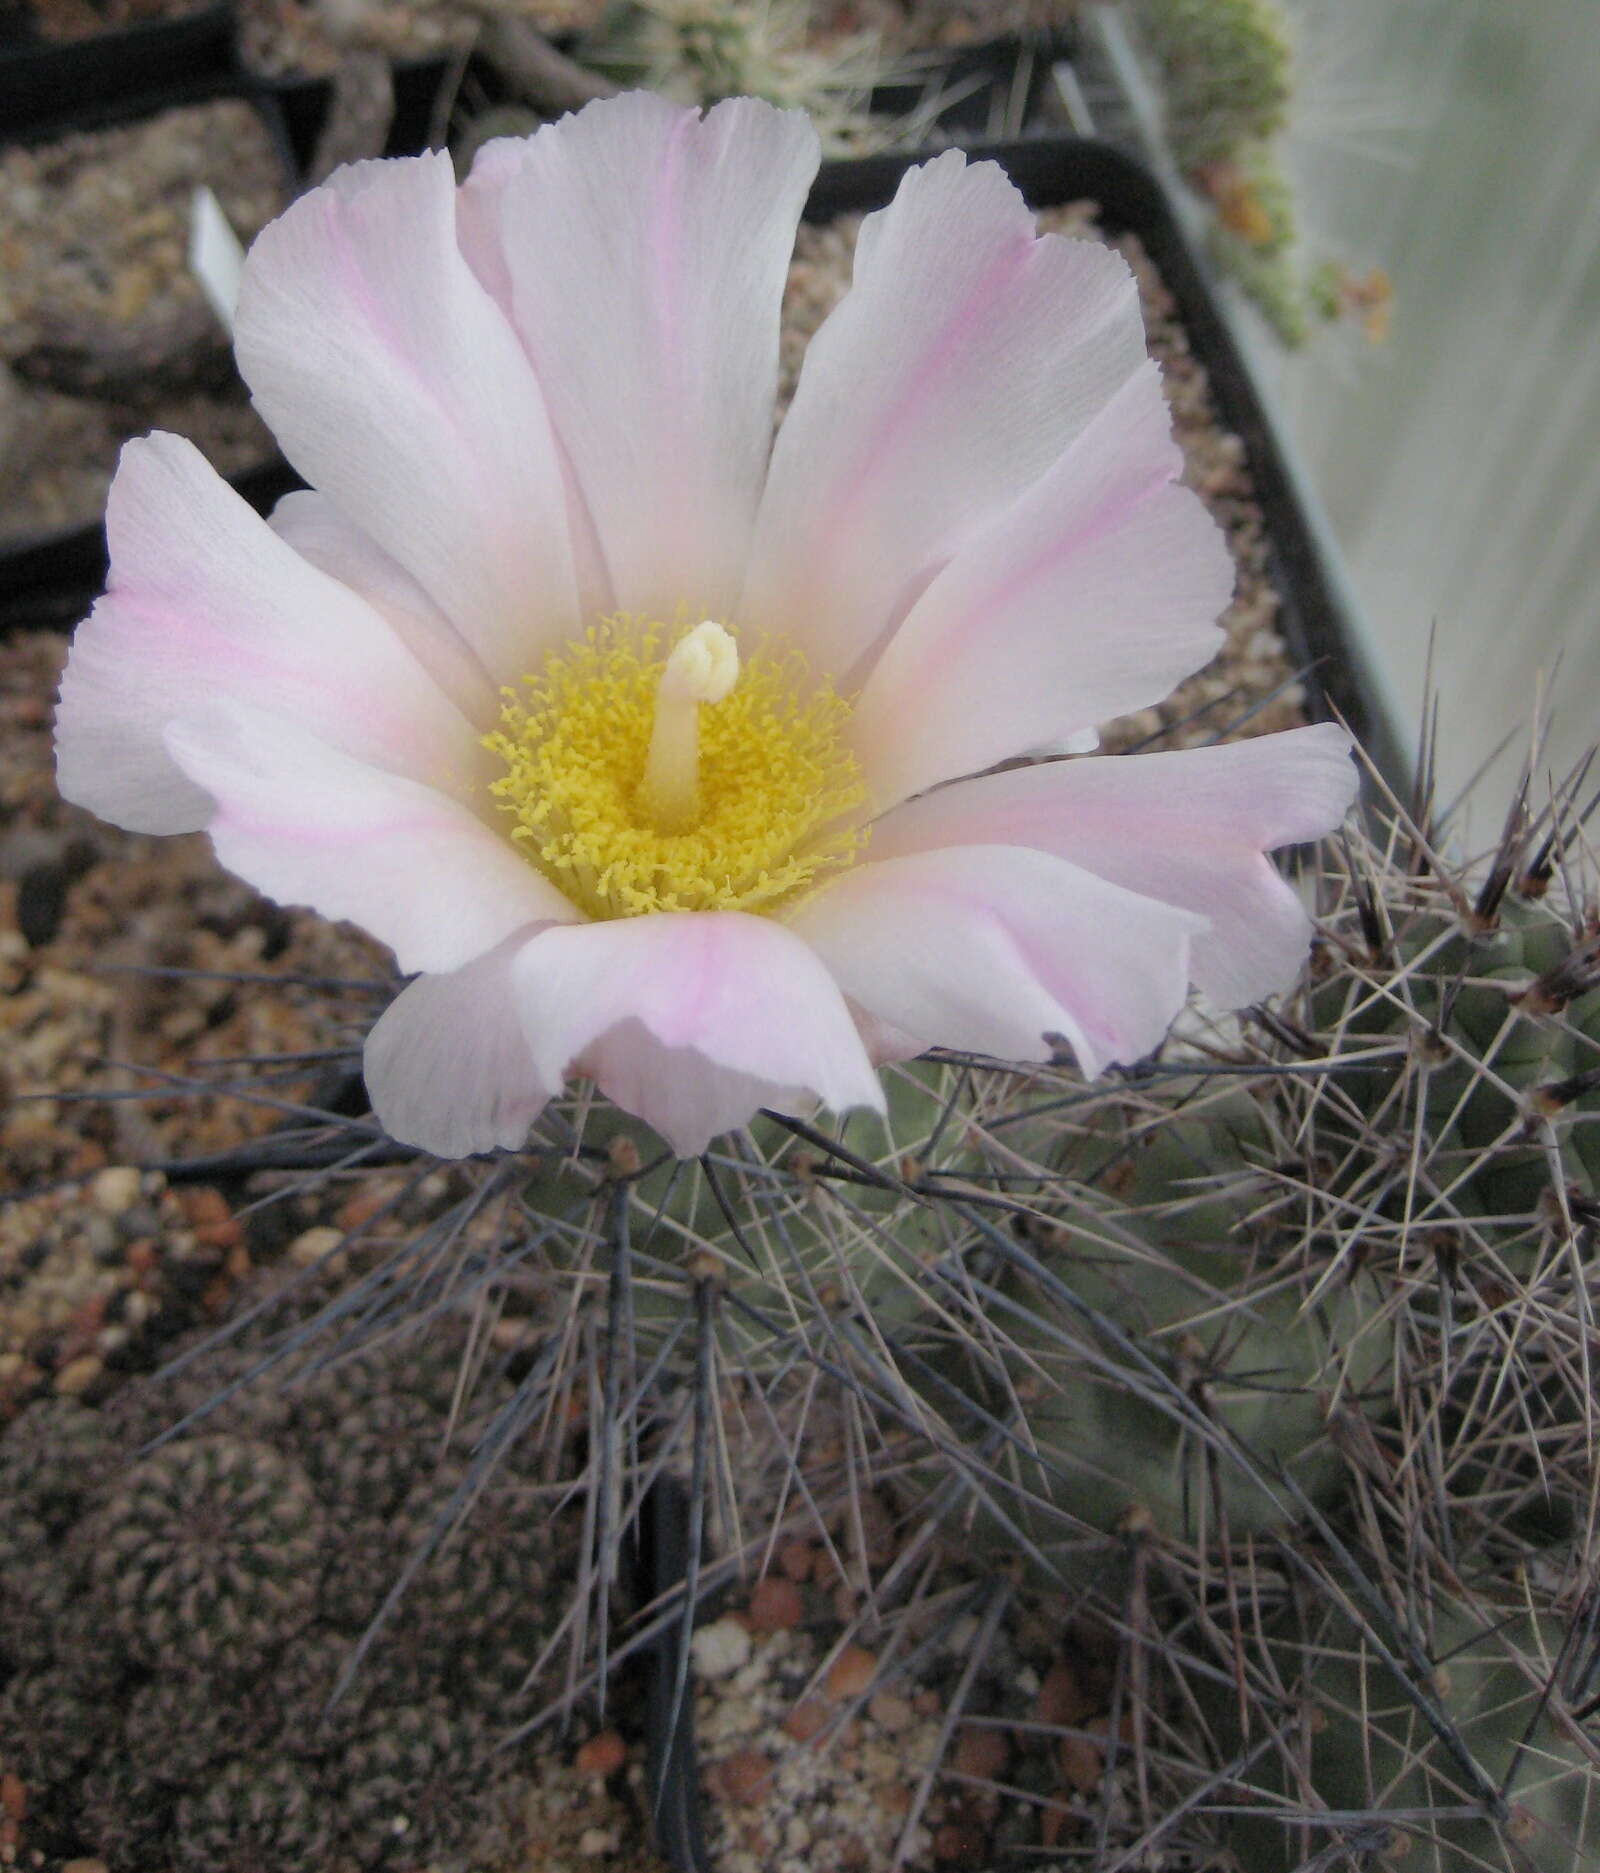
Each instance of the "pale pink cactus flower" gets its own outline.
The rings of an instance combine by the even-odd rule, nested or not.
[[[882,1108],[877,1064],[939,1046],[1042,1061],[1063,1036],[1087,1075],[1155,1048],[1194,983],[1225,1008],[1286,988],[1304,961],[1309,919],[1264,853],[1333,828],[1355,789],[1346,735],[1327,725],[1192,752],[1052,759],[988,773],[1012,757],[1095,746],[1094,725],[1157,702],[1216,651],[1233,572],[1218,530],[1186,487],[1128,267],[1104,246],[1044,234],[1000,168],[950,151],[907,173],[892,204],[863,223],[849,292],[812,341],[791,408],[773,442],[780,299],[819,144],[805,117],[741,99],[701,114],[635,93],[485,149],[460,188],[445,154],[347,167],[272,223],[249,253],[235,331],[240,369],[289,459],[312,486],[260,520],[185,440],[159,433],[127,446],[109,500],[110,586],[76,636],[62,685],[57,742],[62,794],[131,830],[210,833],[220,862],[272,898],[363,926],[415,974],[367,1039],[365,1069],[377,1116],[394,1137],[447,1156],[520,1145],[541,1108],[577,1073],[688,1155],[761,1109]]]

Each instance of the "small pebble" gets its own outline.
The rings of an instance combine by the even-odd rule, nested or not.
[[[809,1742],[819,1735],[828,1724],[830,1713],[822,1700],[813,1697],[800,1700],[783,1721],[784,1732],[796,1742]]]
[[[1068,1787],[1085,1796],[1092,1794],[1099,1788],[1103,1771],[1103,1758],[1100,1749],[1085,1736],[1068,1736],[1061,1738],[1058,1747],[1058,1758],[1062,1776]]]
[[[578,1841],[578,1852],[581,1857],[588,1858],[607,1857],[618,1853],[620,1845],[620,1837],[615,1830],[591,1827],[582,1832]]]
[[[868,1714],[881,1728],[892,1734],[900,1732],[910,1726],[914,1719],[914,1713],[910,1701],[897,1693],[887,1690],[880,1690],[871,1697],[868,1704]]]
[[[90,1388],[99,1377],[103,1369],[101,1358],[95,1355],[86,1354],[71,1360],[60,1368],[55,1374],[54,1387],[57,1393],[67,1396],[80,1396]]]
[[[825,1688],[828,1696],[835,1701],[842,1701],[859,1695],[867,1689],[877,1668],[876,1654],[857,1646],[849,1646],[844,1649],[833,1662],[826,1675]]]
[[[773,1770],[772,1759],[762,1750],[749,1748],[722,1759],[711,1766],[707,1776],[716,1793],[729,1802],[750,1804],[763,1799],[770,1789]]]
[[[777,1559],[781,1571],[791,1580],[798,1583],[805,1581],[812,1573],[815,1551],[810,1543],[796,1540],[784,1544],[778,1551]]]
[[[982,1780],[997,1780],[1006,1767],[1010,1753],[1009,1740],[1002,1729],[985,1725],[963,1725],[954,1751],[953,1766],[958,1773]]]
[[[791,1629],[800,1623],[803,1612],[803,1602],[799,1588],[793,1580],[783,1575],[766,1575],[757,1583],[751,1595],[748,1612],[751,1626],[758,1632],[767,1633]]]
[[[987,1844],[982,1830],[968,1822],[952,1822],[942,1826],[935,1832],[932,1845],[935,1860],[944,1865],[977,1868],[986,1864]]]
[[[626,1748],[622,1737],[614,1730],[606,1730],[589,1739],[577,1751],[575,1761],[576,1770],[587,1776],[607,1777],[621,1767],[626,1757]]]
[[[724,1617],[697,1630],[691,1639],[690,1650],[695,1671],[701,1678],[712,1680],[728,1676],[742,1668],[749,1661],[752,1645],[750,1633],[744,1625],[732,1617]]]
[[[1061,1660],[1052,1666],[1040,1686],[1034,1709],[1035,1719],[1041,1723],[1068,1727],[1079,1725],[1094,1712],[1095,1702],[1084,1690],[1077,1674],[1068,1662]]]
[[[345,1237],[341,1231],[325,1225],[310,1228],[303,1232],[290,1243],[287,1252],[289,1258],[296,1266],[307,1267],[319,1262],[336,1250]]]
[[[140,1197],[140,1173],[135,1166],[112,1166],[96,1173],[90,1184],[90,1198],[95,1207],[106,1216],[117,1216],[133,1207]]]

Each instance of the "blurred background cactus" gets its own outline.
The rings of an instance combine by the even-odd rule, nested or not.
[[[1213,252],[1286,347],[1299,348],[1327,324],[1349,323],[1375,343],[1386,336],[1391,291],[1380,268],[1359,273],[1340,257],[1318,253],[1303,237],[1283,153],[1297,103],[1295,32],[1290,8],[1276,0],[1128,0],[1127,12],[1158,97],[1161,126],[1173,163],[1211,210]]]
[[[470,1476],[465,1454],[488,1401],[510,1385],[494,1371],[456,1397],[465,1344],[448,1326],[423,1347],[369,1348],[341,1363],[325,1341],[280,1363],[273,1384],[234,1390],[218,1409],[233,1428],[219,1432],[204,1416],[141,1457],[139,1434],[182,1413],[190,1376],[139,1383],[103,1413],[52,1400],[22,1412],[0,1440],[0,1528],[25,1538],[25,1553],[8,1556],[0,1633],[0,1762],[27,1787],[31,1837],[102,1854],[114,1869],[211,1873],[335,1864],[415,1869],[505,1843],[509,1760],[494,1751],[542,1671],[548,1676],[562,1610],[546,1592],[547,1574],[567,1537],[524,1478]],[[261,1360],[261,1340],[201,1358],[207,1392],[239,1385]],[[349,1565],[354,1530],[370,1528],[375,1552],[364,1574]]]
[[[1133,14],[1149,45],[1161,79],[1166,123],[1175,156],[1187,172],[1229,157],[1245,145],[1264,143],[1285,126],[1292,92],[1290,47],[1286,17],[1274,0],[1133,0]]]
[[[684,104],[708,104],[734,96],[757,96],[783,108],[801,108],[813,116],[829,154],[857,154],[890,140],[890,127],[869,120],[870,94],[886,73],[886,54],[879,34],[869,28],[827,31],[813,0],[616,0],[579,44],[580,62],[623,86],[644,86]]]

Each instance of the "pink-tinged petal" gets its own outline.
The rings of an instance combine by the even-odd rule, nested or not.
[[[559,1082],[574,1065],[592,1074],[609,1097],[651,1125],[683,1156],[701,1151],[712,1136],[748,1119],[763,1104],[791,1110],[803,1094],[839,1112],[860,1105],[882,1111],[882,1092],[837,985],[805,944],[775,921],[734,913],[671,913],[544,931],[521,951],[511,967],[536,1074],[543,1083]]]
[[[280,710],[356,758],[439,785],[458,786],[477,772],[484,759],[473,728],[378,612],[351,590],[310,563],[271,530],[184,439],[160,433],[126,445],[107,506],[110,586],[76,634],[62,682],[56,737],[58,782],[63,795],[114,823],[143,832],[198,830],[210,816],[207,796],[175,766],[161,738],[168,722],[233,698]]]
[[[803,1089],[717,1066],[695,1049],[665,1047],[641,1021],[629,1018],[587,1048],[576,1064],[611,1102],[623,1110],[645,1118],[679,1157],[699,1156],[715,1138],[745,1124],[762,1109],[804,1117],[819,1103]]]
[[[569,635],[579,621],[562,470],[539,387],[505,315],[471,269],[457,242],[455,182],[449,156],[439,154],[354,165],[307,194],[261,234],[248,256],[235,329],[240,369],[293,465],[428,592],[496,681],[512,681],[531,666],[541,646]]]
[[[301,557],[365,598],[468,720],[483,727],[494,722],[498,711],[497,689],[477,655],[413,578],[368,535],[348,521],[324,495],[303,489],[281,498],[271,516],[270,525]]]
[[[464,257],[510,321],[515,322],[515,294],[501,233],[504,191],[521,169],[529,145],[526,137],[494,138],[477,152],[470,174],[458,192],[458,235]],[[567,501],[580,613],[586,619],[606,616],[619,608],[590,510],[566,447],[557,435],[556,444]]]
[[[1237,1007],[1290,987],[1305,963],[1311,923],[1297,896],[1263,854],[1275,848],[1323,836],[1338,826],[1354,797],[1358,782],[1347,733],[1324,723],[1236,744],[1176,752],[1067,761],[979,777],[914,800],[876,822],[871,849],[875,860],[956,845],[1026,846],[1058,856],[1121,887],[1204,916],[1210,927],[1193,942],[1193,980],[1221,1007]]]
[[[527,146],[527,138],[508,136],[492,139],[477,150],[469,174],[457,193],[457,236],[462,253],[482,284],[513,323],[515,316],[514,289],[500,229],[504,190],[520,169]]]
[[[1213,654],[1223,637],[1214,622],[1233,592],[1234,568],[1222,535],[1194,493],[1174,480],[1181,467],[1155,365],[1146,363],[1124,384],[1052,467],[1004,513],[994,517],[932,582],[883,651],[860,696],[849,730],[872,797],[884,805],[1158,701]]]
[[[1135,1061],[1157,1046],[1186,998],[1191,940],[1205,928],[1201,918],[1123,889],[1044,852],[1002,846],[968,846],[913,853],[865,864],[828,884],[787,919],[790,929],[811,944],[853,1002],[928,1046],[943,1045],[1015,1060],[1045,1060],[1054,1034],[1070,1041],[1082,1070],[1091,1077],[1111,1062]]]
[[[728,616],[739,586],[771,438],[780,304],[797,221],[820,152],[807,118],[749,99],[729,100],[700,116],[647,93],[600,101],[534,135],[508,179],[492,163],[484,187],[499,191],[503,258],[513,286],[516,320],[593,524],[619,609],[671,619],[681,603],[694,616]]]
[[[510,963],[534,932],[519,931],[486,955],[452,973],[420,976],[401,993],[376,1023],[365,1044],[364,1071],[375,1114],[391,1137],[445,1157],[461,1157],[498,1148],[519,1149],[542,1108],[561,1088],[540,1083],[516,1011]]]
[[[1019,193],[994,163],[972,164],[954,150],[906,174],[892,205],[862,223],[851,289],[810,343],[795,398],[776,441],[740,615],[751,623],[803,639],[818,668],[841,682],[852,675],[933,574],[984,522],[1042,474],[1146,356],[1136,288],[1124,260],[1102,245],[1050,235],[1041,238]]]
[[[167,747],[184,774],[217,803],[209,828],[220,862],[279,903],[305,905],[332,919],[349,919],[392,947],[403,972],[459,969],[531,922],[578,919],[578,911],[499,834],[459,801],[416,781],[383,772],[340,752],[287,716],[234,704],[168,727]]]

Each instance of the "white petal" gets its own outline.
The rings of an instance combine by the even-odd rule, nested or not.
[[[459,801],[410,779],[382,772],[336,750],[287,716],[233,704],[168,727],[166,744],[182,771],[217,802],[209,828],[220,862],[276,901],[307,906],[332,919],[350,919],[393,948],[402,971],[450,971],[469,963],[530,922],[576,919],[579,914],[507,841]]]
[[[694,616],[727,617],[737,593],[770,442],[781,296],[798,216],[818,160],[818,139],[806,118],[750,99],[724,101],[704,116],[637,93],[596,103],[533,136],[508,179],[498,152],[483,187],[499,192],[504,260],[514,292],[516,319],[583,497],[621,610],[671,619],[680,603]]]
[[[1336,827],[1354,799],[1358,779],[1346,732],[1327,723],[1218,747],[1147,755],[1075,760],[984,776],[914,800],[876,822],[871,849],[875,858],[980,843],[1030,847],[1057,855],[1115,884],[1204,916],[1210,927],[1193,943],[1193,978],[1220,1007],[1236,1007],[1290,987],[1305,963],[1310,921],[1296,894],[1262,854],[1280,846],[1321,837]]]
[[[852,1001],[928,1046],[943,1045],[1021,1061],[1048,1058],[1051,1034],[1069,1039],[1083,1071],[1091,1077],[1112,1061],[1135,1061],[1157,1046],[1186,998],[1190,940],[1205,928],[1202,919],[1135,894],[1045,853],[1004,846],[969,846],[914,853],[862,865],[829,884],[787,919],[791,928],[814,947]]]
[[[542,645],[570,634],[579,621],[562,470],[537,383],[505,315],[470,268],[457,243],[455,180],[447,154],[354,165],[304,196],[260,235],[247,260],[235,334],[240,366],[261,411],[298,470],[415,579],[459,631],[497,682],[523,674]]]
[[[474,729],[374,608],[281,541],[185,440],[158,433],[125,446],[107,508],[110,586],[76,634],[63,678],[56,736],[59,787],[65,796],[117,824],[149,833],[190,831],[207,823],[210,801],[174,764],[161,739],[168,723],[232,698],[283,711],[358,759],[443,786],[457,786],[477,773],[484,760]]]
[[[518,1149],[545,1103],[561,1089],[540,1083],[516,1012],[510,962],[534,932],[518,931],[492,951],[454,973],[418,976],[391,1004],[368,1035],[364,1060],[365,1075],[376,1115],[390,1137],[446,1157],[460,1157],[497,1148]]]
[[[496,687],[477,655],[415,580],[362,530],[349,522],[323,494],[303,489],[283,497],[272,512],[270,525],[301,557],[358,593],[377,611],[468,720],[484,728],[493,723],[498,711]]]
[[[843,682],[963,541],[1046,470],[1146,356],[1136,290],[1125,261],[1100,244],[1036,235],[1032,215],[999,167],[951,152],[907,173],[891,206],[863,222],[851,289],[809,345],[796,394],[774,449],[740,614],[755,625],[804,639],[819,669]]]
[[[837,985],[803,942],[771,920],[734,913],[670,913],[545,931],[523,949],[512,966],[536,1073],[545,1084],[560,1081],[575,1064],[592,1073],[609,1097],[654,1127],[682,1155],[694,1155],[716,1134],[748,1119],[764,1103],[791,1110],[802,1093],[840,1112],[860,1104],[882,1110],[882,1093]]]
[[[973,538],[923,593],[882,653],[859,699],[849,730],[873,798],[885,805],[1160,700],[1215,652],[1223,636],[1214,623],[1233,591],[1234,567],[1221,533],[1194,493],[1174,480],[1181,467],[1155,365],[1145,364],[1129,379],[1039,481]]]

